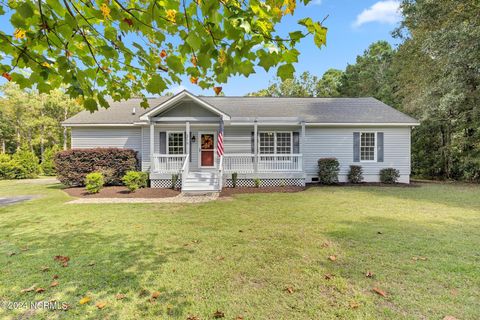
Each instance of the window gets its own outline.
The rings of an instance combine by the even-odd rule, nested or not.
[[[259,154],[292,154],[292,132],[259,132]]]
[[[376,156],[375,152],[376,148],[376,136],[375,132],[362,132],[360,136],[360,161],[375,161]]]
[[[168,135],[168,154],[184,154],[184,133],[182,132],[169,132]]]

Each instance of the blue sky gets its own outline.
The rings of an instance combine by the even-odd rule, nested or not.
[[[297,74],[307,70],[313,74],[320,76],[329,68],[345,69],[348,64],[354,62],[357,55],[361,54],[371,43],[380,40],[386,40],[394,45],[398,42],[391,37],[391,32],[398,24],[400,17],[397,10],[398,6],[398,0],[314,0],[307,6],[298,6],[294,16],[288,16],[277,29],[280,34],[285,35],[292,30],[297,29],[297,21],[304,17],[309,17],[320,22],[328,14],[328,18],[323,24],[328,27],[327,46],[319,49],[315,46],[311,37],[303,40],[298,47],[301,54],[296,65]],[[223,84],[223,92],[227,95],[243,95],[266,87],[275,77],[276,70],[271,70],[267,73],[261,68],[257,68],[256,73],[247,78],[243,77],[232,77],[227,84]],[[193,84],[185,77],[180,85],[171,87],[170,91],[176,92],[182,89],[186,89],[196,94],[213,95],[213,90],[202,90]],[[0,18],[0,29],[7,32],[11,32],[11,28],[5,16]],[[3,78],[0,83],[4,83]]]

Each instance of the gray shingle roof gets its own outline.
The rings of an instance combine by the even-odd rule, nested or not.
[[[349,123],[418,123],[416,119],[406,115],[374,98],[283,98],[261,97],[198,97],[233,118],[238,117],[296,117],[304,119],[308,123],[330,123],[334,124]],[[93,113],[84,111],[66,120],[63,124],[131,124],[138,121],[141,115],[149,111],[169,99],[169,97],[148,99],[150,106],[147,110],[140,107],[141,99],[133,99],[121,102],[112,102],[110,109],[102,109]],[[132,114],[132,107],[136,107],[136,113]]]

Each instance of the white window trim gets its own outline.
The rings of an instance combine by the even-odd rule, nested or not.
[[[359,141],[359,158],[360,162],[365,163],[373,163],[377,162],[377,131],[361,131],[360,134]],[[362,160],[362,156],[361,151],[362,145],[361,138],[363,133],[373,133],[374,135],[374,159],[372,160]]]
[[[166,131],[166,150],[166,154],[170,154],[170,152],[169,137],[171,133],[181,133],[183,137],[183,144],[182,149],[183,147],[183,153],[181,154],[185,154],[186,150],[184,149],[186,148],[185,133],[184,131]],[[180,154],[172,154],[175,155],[182,155]]]
[[[258,134],[258,142],[257,151],[258,155],[262,156],[275,155],[289,155],[293,154],[293,131],[259,131]],[[260,141],[261,143],[260,134],[262,134],[263,133],[273,133],[274,135],[274,153],[272,154],[260,153],[260,145],[261,147]],[[286,133],[290,134],[290,153],[277,153],[277,133]]]

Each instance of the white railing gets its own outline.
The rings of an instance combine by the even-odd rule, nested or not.
[[[184,161],[187,155],[183,154],[175,155],[153,154],[152,159],[153,162],[152,167],[152,172],[157,173],[179,173],[183,166],[185,161]]]
[[[190,155],[187,154],[185,157],[183,165],[180,171],[182,184],[181,187],[183,188],[184,185],[189,172],[189,159]]]
[[[224,154],[224,171],[229,173],[234,172],[240,173],[271,172],[295,172],[303,170],[303,154],[271,154],[267,155],[241,154]]]
[[[223,154],[224,162],[223,164],[225,173],[226,172],[249,173],[253,173],[255,168],[255,156],[252,154]]]

